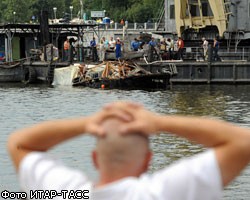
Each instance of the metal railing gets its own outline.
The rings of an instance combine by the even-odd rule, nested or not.
[[[218,52],[219,58],[220,56],[221,61],[228,61],[232,60],[237,61],[249,61],[250,59],[250,48],[248,47],[237,47],[239,48],[235,51],[234,49],[229,50],[225,47],[221,47]],[[184,57],[187,59],[191,59],[200,60],[203,58],[203,48],[201,47],[185,47],[185,53]]]
[[[218,53],[221,58],[225,60],[239,60],[244,61],[249,60],[250,56],[250,48],[248,47],[238,47],[237,50],[233,49],[229,50],[226,48],[220,48]]]
[[[145,22],[147,23],[127,23],[127,30],[157,30],[157,23],[149,23]],[[110,24],[100,24],[99,27],[101,29],[120,30],[124,29],[123,28],[123,25],[119,23],[112,23]]]

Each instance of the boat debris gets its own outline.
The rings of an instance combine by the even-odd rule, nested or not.
[[[55,69],[54,80],[53,85],[63,84],[64,85],[83,86],[98,88],[109,88],[107,89],[116,88],[153,88],[161,86],[165,87],[169,84],[169,80],[171,76],[171,72],[166,70],[166,73],[153,73],[143,68],[136,63],[132,61],[119,60],[117,61],[106,61],[100,64],[94,65],[76,64],[68,67]],[[65,76],[71,77],[67,79]]]

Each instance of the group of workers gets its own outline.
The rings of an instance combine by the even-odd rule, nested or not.
[[[135,38],[130,45],[132,51],[145,51],[145,45],[147,45],[152,55],[155,54],[161,59],[166,60],[184,60],[184,55],[183,57],[185,47],[184,41],[180,36],[176,42],[170,38],[162,38],[160,42],[159,42],[153,37],[150,38],[152,39],[148,42]],[[111,36],[109,40],[104,37],[101,38],[99,42],[97,42],[95,37],[90,41],[90,45],[92,54],[92,62],[102,61],[101,62],[105,60],[105,55],[106,51],[114,51],[117,60],[121,58],[122,54],[122,47],[124,44],[118,36],[116,40]],[[211,58],[215,61],[219,61],[220,59],[218,55],[219,45],[218,41],[215,37],[212,46],[213,53]],[[208,40],[204,37],[202,39],[203,57],[206,62],[208,59],[208,48],[209,44]],[[69,55],[70,43],[68,38],[64,43],[64,60],[68,60]]]
[[[163,60],[184,60],[184,48],[185,50],[184,40],[180,37],[179,36],[176,42],[173,39],[169,38],[162,38],[160,42],[157,42],[153,36],[150,41],[146,44],[150,47],[152,51],[155,51],[155,53],[160,55]],[[212,60],[215,61],[219,61],[220,59],[219,54],[218,56],[219,46],[219,41],[215,37],[212,44],[211,43],[212,51]],[[206,61],[208,60],[208,50],[209,44],[208,40],[204,37],[202,39],[203,56],[205,62]],[[139,41],[136,37],[133,42],[131,44],[131,48],[133,51],[137,51],[143,49],[143,45],[146,43]]]
[[[158,43],[154,37],[151,37],[151,40],[147,43],[139,41],[136,37],[134,40],[131,44],[131,49],[134,51],[136,51],[144,49],[144,45],[148,45],[150,51],[161,56],[161,59],[167,60],[178,59],[182,59],[183,61],[184,44],[184,40],[183,42],[182,38],[178,38],[177,43],[176,41],[176,46],[175,48],[175,43],[173,39],[169,38],[161,38],[163,39],[159,42]],[[178,57],[174,56],[174,52],[176,49],[177,47],[177,56]]]
[[[116,59],[120,59],[122,55],[121,54],[122,46],[125,44],[120,40],[119,36],[115,41],[112,36],[109,41],[104,37],[103,36],[98,44],[95,37],[92,37],[94,38],[90,41],[90,45],[92,52],[92,61],[95,62],[100,61],[104,61],[105,59],[105,53],[107,50],[110,51],[115,51],[116,57]],[[154,37],[151,37],[151,40],[148,42],[146,42],[136,38],[131,42],[130,46],[132,51],[141,51],[146,49],[145,46],[146,45],[150,48],[148,48],[151,52],[155,53],[160,56],[160,55],[163,51],[168,53],[169,56],[168,59],[174,59],[174,53],[173,53],[175,48],[174,45],[174,40],[169,38],[166,41],[165,37],[160,43],[157,42]],[[180,38],[179,38],[176,44],[177,44],[177,58],[175,59],[183,59],[184,45],[184,41]]]
[[[160,43],[155,42],[154,38],[153,37],[149,43],[149,46],[155,47],[153,48],[156,49],[156,52],[160,52],[162,59],[166,60],[170,60],[174,59],[179,60],[184,60],[184,48],[185,50],[184,40],[180,37],[178,37],[178,39],[175,43],[173,39],[169,38],[168,39],[164,38],[160,41]],[[220,58],[218,54],[220,44],[216,37],[213,39],[213,43],[211,44],[212,50],[212,60],[215,61],[220,61]],[[209,43],[204,36],[202,39],[203,57],[205,62],[206,61],[208,60],[208,55]]]
[[[83,60],[83,55],[80,54],[83,54],[83,49],[82,51],[80,47],[83,47],[83,43],[81,39],[70,38],[69,40],[68,36],[64,42],[63,47],[63,51],[62,60],[64,61],[68,61],[69,59],[73,59],[74,56],[78,54],[79,54],[80,60]]]
[[[95,37],[90,41],[90,45],[92,52],[92,60],[93,62],[97,62],[99,58],[99,61],[104,61],[105,59],[105,53],[107,50],[110,51],[115,51],[116,57],[116,59],[120,59],[121,57],[121,52],[123,43],[118,36],[115,41],[111,35],[109,42],[105,37],[102,37],[99,43],[97,43]],[[99,56],[98,54],[99,51]]]
[[[218,56],[219,46],[219,42],[216,37],[215,39],[214,37],[213,41],[212,50],[212,59],[215,61],[219,61],[220,59],[219,54]],[[203,37],[202,40],[203,43],[202,44],[204,55],[204,60],[207,61],[208,59],[208,52],[209,42],[205,39],[207,38]]]
[[[148,45],[150,51],[161,56],[161,59],[168,60],[176,59],[180,60],[181,59],[183,60],[184,45],[184,41],[179,37],[175,44],[174,40],[170,38],[162,38],[160,42],[157,42],[155,38],[151,36],[151,40],[147,43],[139,41],[136,37],[134,40],[131,44],[131,49],[134,51],[138,51],[144,49],[144,45]],[[176,56],[174,55],[174,51],[178,52],[177,53]]]

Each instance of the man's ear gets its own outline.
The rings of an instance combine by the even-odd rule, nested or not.
[[[97,155],[98,157],[96,150],[93,150],[92,153],[92,160],[94,165],[96,169],[99,169],[98,161],[97,160]]]

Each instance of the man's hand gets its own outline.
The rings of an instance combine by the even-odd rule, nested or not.
[[[130,102],[116,102],[106,106],[104,109],[109,110],[116,110],[125,113],[133,118],[129,121],[128,122],[123,124],[120,128],[120,132],[123,134],[127,134],[131,133],[138,132],[148,135],[158,132],[160,129],[160,127],[156,125],[158,124],[158,120],[160,120],[160,115],[157,114],[144,109],[142,105]]]
[[[105,135],[105,132],[102,126],[100,125],[108,118],[117,118],[124,122],[128,122],[132,121],[133,117],[130,113],[123,109],[111,109],[107,107],[91,116],[85,118],[85,132],[92,134],[96,136],[101,136]]]

